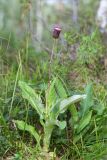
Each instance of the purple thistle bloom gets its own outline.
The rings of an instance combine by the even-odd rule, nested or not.
[[[58,39],[60,34],[61,30],[60,26],[55,26],[53,29],[53,38]]]

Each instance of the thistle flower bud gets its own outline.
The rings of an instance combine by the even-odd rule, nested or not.
[[[53,28],[53,32],[52,35],[53,33],[53,38],[58,39],[60,34],[61,30],[60,26],[56,26]]]

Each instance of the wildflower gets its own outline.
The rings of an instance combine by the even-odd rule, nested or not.
[[[53,30],[53,38],[58,39],[61,31],[61,28],[59,26],[55,26]]]

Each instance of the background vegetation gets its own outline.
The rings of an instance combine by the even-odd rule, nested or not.
[[[106,45],[107,41],[105,35],[101,34],[95,22],[96,12],[99,2],[96,0],[80,0],[78,6],[76,14],[74,11],[75,4],[71,3],[71,1],[58,2],[51,4],[44,0],[39,1],[33,0],[7,0],[0,0],[0,91],[0,159],[7,160],[18,160],[51,159],[74,160],[99,160],[107,158],[107,93],[107,78],[106,74],[107,70],[107,64]],[[43,149],[44,139],[44,133],[46,133],[46,122],[50,121],[51,116],[57,121],[52,122],[48,132],[52,137],[44,140],[49,144],[48,151]],[[54,47],[53,46],[54,42],[52,35],[52,28],[56,24],[60,24],[62,31],[60,37]],[[48,117],[43,118],[42,119],[36,107],[39,107],[38,100],[45,106],[53,107],[52,110],[47,113]],[[80,98],[78,102],[72,104],[72,99],[68,99],[74,95],[82,95],[87,94],[86,98]],[[58,109],[62,106],[61,102],[65,103],[67,99],[67,107],[57,115]],[[51,67],[49,63],[52,50],[53,49],[54,55]],[[39,146],[38,144],[38,139],[39,135],[41,139]],[[32,103],[29,99],[30,95],[33,98]],[[47,90],[49,85],[51,86],[49,92]],[[36,138],[34,128],[37,131]],[[46,115],[46,110],[42,116]],[[54,113],[55,110],[55,117],[51,112]],[[51,72],[50,74],[49,68],[51,68]],[[54,111],[54,106],[56,107]],[[26,122],[28,126],[24,123]]]

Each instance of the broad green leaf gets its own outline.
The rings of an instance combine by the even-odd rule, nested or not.
[[[85,138],[83,139],[89,138],[89,134],[87,137],[87,133],[89,132],[90,126],[92,124],[88,123],[90,124],[88,125],[78,134],[77,134],[74,132],[73,142],[75,143],[81,139],[83,137]],[[76,129],[78,126],[77,124]],[[85,135],[85,136],[84,137],[84,135]]]
[[[46,99],[48,107],[52,106],[56,101],[57,100],[57,96],[54,86],[55,86],[56,78],[54,78],[54,79],[50,84],[50,85],[47,90],[46,93],[46,97],[47,101]]]
[[[92,84],[91,84],[87,85],[87,86],[85,90],[85,92],[87,96],[82,102],[81,105],[81,116],[82,116],[86,113],[87,113],[90,108],[92,107],[93,103],[93,95]]]
[[[22,94],[23,98],[27,99],[28,101],[35,110],[36,110],[39,115],[41,119],[43,119],[44,113],[44,106],[43,106],[41,98],[36,94],[34,90],[25,83],[26,82],[19,81],[19,85],[22,91]]]
[[[50,117],[52,120],[56,120],[58,116],[58,115],[60,112],[60,105],[61,99],[60,99],[58,100],[57,100],[55,104],[51,107],[50,113]]]
[[[71,118],[72,120],[70,121],[73,121],[73,124],[77,122],[79,117],[78,114],[78,112],[76,108],[75,104],[73,104],[68,108],[71,113]]]
[[[86,95],[74,95],[61,101],[60,106],[60,113],[64,113],[68,108],[68,106],[77,102],[81,100],[86,98]]]
[[[55,85],[55,89],[57,94],[59,97],[60,98],[66,98],[67,97],[67,93],[65,89],[64,85],[61,80],[57,78]]]
[[[76,129],[77,134],[81,132],[89,123],[91,119],[92,113],[92,111],[88,112],[88,113],[83,116],[85,117],[82,117],[82,118],[78,124],[77,127],[77,131]]]
[[[40,141],[41,137],[39,135],[36,131],[34,127],[30,125],[29,125],[23,121],[17,120],[13,121],[15,122],[20,130],[27,131],[33,136],[34,136],[34,137],[36,140],[38,144],[39,145],[40,145]]]
[[[53,105],[54,105],[54,102],[55,104],[57,100],[61,98],[66,98],[67,96],[67,94],[62,82],[61,83],[61,79],[60,81],[56,76],[53,81],[51,83],[48,90],[47,91],[47,99],[48,105],[49,107]]]
[[[53,119],[57,119],[57,117],[58,117],[60,113],[64,113],[68,108],[70,105],[75,103],[87,97],[85,96],[87,95],[75,95],[73,96],[72,96],[63,100],[61,99],[58,100],[55,105],[53,105],[50,111],[50,117]]]

